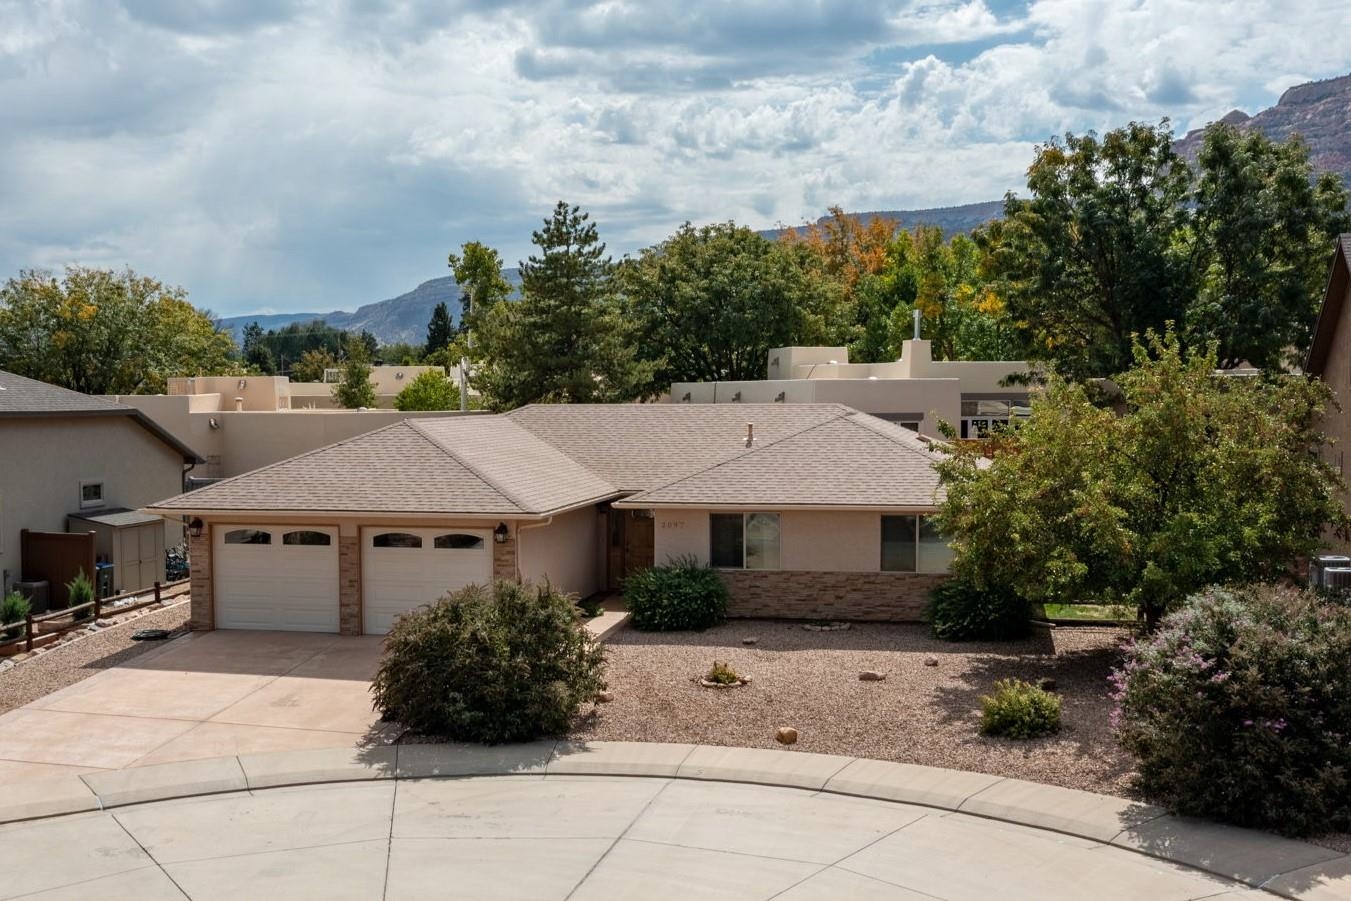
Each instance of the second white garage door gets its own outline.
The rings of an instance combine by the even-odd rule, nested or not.
[[[473,583],[490,585],[492,577],[491,533],[487,530],[404,528],[363,529],[362,541],[363,623],[366,634],[386,634],[398,615],[439,599],[447,593]]]
[[[338,567],[337,529],[304,525],[287,526],[260,525],[252,526],[223,526],[212,529],[216,628],[335,632],[339,630]]]

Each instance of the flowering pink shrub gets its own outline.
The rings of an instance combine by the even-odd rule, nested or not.
[[[1139,786],[1149,798],[1178,812],[1293,834],[1351,829],[1351,609],[1308,593],[1268,586],[1211,588],[1192,596],[1182,608],[1165,618],[1156,634],[1139,639],[1129,650],[1122,668],[1112,673],[1115,727],[1124,746],[1138,759]]]

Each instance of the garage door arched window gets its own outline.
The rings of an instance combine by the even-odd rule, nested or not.
[[[271,545],[271,533],[267,531],[254,529],[237,529],[226,532],[224,538],[224,544],[259,545]]]
[[[298,530],[285,533],[282,540],[283,545],[296,546],[331,546],[331,536],[325,532],[310,530]]]
[[[486,546],[483,537],[464,533],[449,533],[437,536],[434,540],[434,548],[439,549],[466,550],[481,550]]]
[[[388,532],[375,535],[372,542],[372,547],[378,548],[420,549],[422,545],[422,537],[413,534],[401,532]]]

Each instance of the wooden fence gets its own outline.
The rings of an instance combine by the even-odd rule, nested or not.
[[[117,601],[135,597],[142,594],[144,590],[124,593],[36,616],[29,613],[22,622],[0,624],[0,636],[15,628],[23,628],[23,636],[0,642],[0,649],[6,649],[20,644],[24,644],[24,651],[32,651],[36,637],[58,636],[75,629],[82,628],[101,617],[105,607]],[[115,608],[118,614],[129,612],[162,603],[164,591],[187,585],[190,579],[183,579],[162,585],[159,581],[154,582],[152,599]],[[35,626],[60,620],[71,616],[71,621],[37,635]],[[88,609],[92,615],[87,619],[76,616]]]

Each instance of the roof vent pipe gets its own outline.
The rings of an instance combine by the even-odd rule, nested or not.
[[[922,314],[920,309],[916,308],[913,312],[913,319],[914,323],[913,336],[914,340],[920,340],[921,336],[921,322]]]
[[[754,443],[754,427],[752,423],[747,423],[746,428],[745,446],[748,448],[752,447]]]

